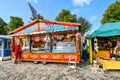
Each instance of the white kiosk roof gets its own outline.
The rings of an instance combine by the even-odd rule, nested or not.
[[[12,37],[5,35],[0,35],[0,38],[11,39],[12,39]]]

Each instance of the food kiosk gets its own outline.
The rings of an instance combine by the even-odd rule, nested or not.
[[[11,41],[11,37],[3,35],[0,35],[0,60],[4,60],[11,59],[11,54],[10,47],[9,46],[11,45],[9,45]]]
[[[80,59],[80,36],[79,29],[81,25],[77,23],[70,23],[64,22],[52,21],[40,20],[36,20],[32,22],[15,30],[9,33],[12,37],[12,43],[10,44],[13,44],[12,49],[12,59],[14,59],[14,55],[15,45],[20,45],[21,54],[19,55],[19,59],[25,61],[43,62],[55,62],[68,63],[69,59],[70,59],[76,62],[77,63],[79,63]]]
[[[90,47],[89,46],[90,50],[89,49],[90,57],[90,63],[92,63],[95,58],[95,57],[97,54],[98,62],[103,65],[103,68],[104,70],[109,69],[120,69],[120,45],[119,47],[120,41],[120,22],[115,22],[113,23],[108,23],[101,25],[99,29],[95,30],[89,37]],[[96,54],[95,50],[95,41],[96,43],[97,41],[98,51]],[[95,40],[96,38],[96,41]]]

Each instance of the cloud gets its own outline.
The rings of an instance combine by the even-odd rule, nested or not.
[[[72,1],[74,5],[83,7],[85,4],[88,5],[90,4],[91,0],[72,0]]]
[[[94,20],[98,17],[94,15],[95,16],[90,17],[91,20]]]
[[[75,9],[70,13],[75,14],[80,11],[79,10],[79,9]]]
[[[34,1],[37,5],[37,0],[35,0]]]
[[[38,1],[36,0],[25,0],[28,2],[33,2],[33,1],[37,4]]]

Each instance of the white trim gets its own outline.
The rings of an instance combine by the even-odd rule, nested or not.
[[[6,50],[11,50],[9,49],[3,49]],[[2,50],[1,48],[0,50]]]
[[[1,57],[0,56],[0,60],[6,60],[11,59],[11,56],[7,56],[3,58]]]
[[[2,57],[0,57],[0,60],[2,60]]]
[[[7,56],[2,59],[4,60],[11,59],[11,56]]]
[[[11,39],[12,39],[12,37],[4,35],[0,35],[0,38]]]

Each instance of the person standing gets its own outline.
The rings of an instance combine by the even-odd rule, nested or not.
[[[51,43],[45,43],[45,52],[50,52],[50,47],[49,44]]]
[[[19,45],[16,45],[14,55],[14,64],[17,64],[18,62],[18,56],[20,52],[19,47]]]
[[[98,41],[96,37],[94,39],[94,49],[96,61],[98,62]]]
[[[84,59],[82,60],[87,61],[87,48],[88,48],[86,43],[83,43],[82,50],[82,55],[81,59]]]

